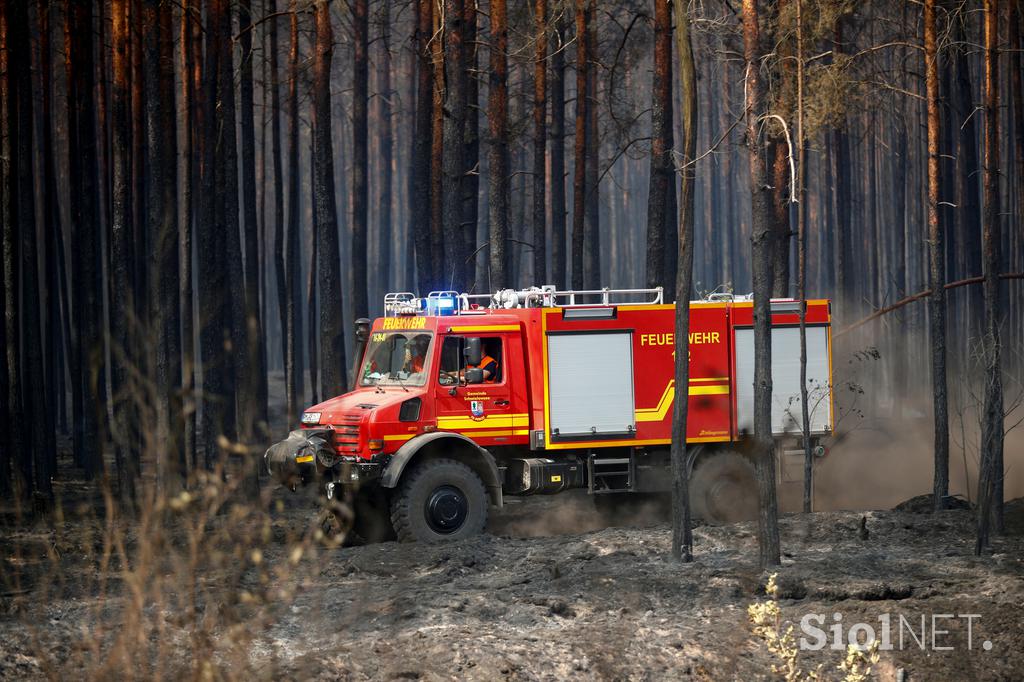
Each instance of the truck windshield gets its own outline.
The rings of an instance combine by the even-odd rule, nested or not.
[[[390,332],[373,332],[364,357],[364,361],[360,373],[360,386],[400,385],[409,386],[421,386],[425,384],[432,345],[432,335],[428,333]]]

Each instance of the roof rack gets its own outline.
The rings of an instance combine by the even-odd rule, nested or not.
[[[558,307],[565,308],[622,305],[661,305],[664,300],[663,287],[632,289],[613,289],[609,288],[560,291],[553,285],[523,289],[503,289],[493,294],[470,294],[453,291],[433,291],[421,299],[411,292],[397,292],[387,293],[384,298],[384,317],[415,315],[449,315],[478,314],[488,309],[506,309],[530,307]]]

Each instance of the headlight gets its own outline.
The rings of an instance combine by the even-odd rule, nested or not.
[[[320,412],[306,412],[302,414],[301,423],[307,425],[314,425],[319,424],[320,420],[321,414]]]

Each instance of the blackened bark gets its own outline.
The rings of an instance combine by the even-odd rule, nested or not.
[[[676,386],[689,387],[689,305],[693,267],[694,197],[694,170],[690,164],[696,155],[697,119],[696,72],[691,41],[688,5],[680,0],[676,0],[674,7],[677,46],[680,60],[680,72],[682,135],[682,179],[678,223],[678,269],[675,282],[676,315],[675,324],[675,378]],[[692,561],[692,537],[689,494],[689,479],[686,458],[687,443],[688,391],[677,390],[677,396],[673,408],[673,437],[671,446],[673,526],[672,555],[687,562]]]
[[[380,60],[378,68],[379,81],[378,106],[378,120],[380,128],[380,170],[379,191],[377,201],[378,209],[377,250],[378,258],[375,264],[380,291],[388,291],[392,289],[392,267],[394,232],[392,224],[393,178],[393,148],[394,142],[392,116],[392,99],[394,95],[391,78],[392,63],[391,58],[390,34],[391,28],[390,0],[383,0],[382,13],[382,32],[380,38]]]
[[[981,170],[978,146],[978,119],[971,80],[971,66],[964,50],[955,50],[953,58],[955,65],[955,81],[951,95],[956,113],[953,130],[958,130],[956,160],[956,219],[954,235],[948,235],[948,247],[947,274],[954,279],[973,276],[983,267],[982,246],[980,236],[982,232],[981,216],[982,208],[978,179],[978,174]],[[983,293],[975,288],[967,292],[969,308],[960,315],[971,324],[971,329],[980,331],[979,323],[983,305]],[[953,21],[953,40],[959,43],[968,40],[964,34],[963,21]]]
[[[772,296],[784,298],[789,296],[790,263],[790,243],[791,237],[789,195],[791,191],[790,182],[789,150],[784,139],[780,137],[774,137],[768,146],[768,158],[771,162],[772,182],[772,232],[771,239],[772,261]]]
[[[98,198],[99,194],[95,105],[92,5],[68,0],[65,7],[68,108],[68,160],[71,231],[71,267],[74,297],[72,301],[75,365],[75,408],[74,447],[79,461],[90,478],[98,476],[103,470],[100,416],[103,412],[100,394],[100,370],[103,358],[101,257]]]
[[[0,282],[2,290],[0,297],[0,494],[5,500],[13,493],[18,475],[14,467],[15,439],[12,432],[13,425],[19,423],[13,410],[12,397],[16,396],[15,383],[8,359],[9,355],[17,358],[17,352],[8,343],[8,328],[13,322],[8,313],[14,314],[14,294],[16,287],[13,271],[9,264],[13,257],[13,222],[10,203],[11,169],[9,162],[2,162],[0,166]],[[8,40],[7,5],[0,9],[0,159],[10,160],[9,111],[9,97],[10,93],[8,61]]]
[[[547,257],[546,240],[546,217],[547,199],[546,195],[547,141],[547,52],[548,48],[547,31],[547,0],[535,0],[535,40],[533,122],[533,184],[532,207],[533,242],[533,283],[538,286],[547,282],[546,263]]]
[[[51,8],[49,0],[38,0],[37,7],[40,94],[36,125],[40,135],[39,150],[42,161],[42,237],[45,274],[44,305],[46,316],[44,340],[46,387],[45,392],[46,408],[44,418],[48,420],[47,431],[53,439],[47,446],[48,467],[56,473],[57,462],[56,431],[64,421],[64,354],[66,350],[63,333],[68,307],[63,293],[64,269],[64,245],[53,135],[52,100]]]
[[[319,297],[321,372],[321,386],[324,398],[339,395],[347,390],[347,366],[345,354],[340,255],[335,195],[330,91],[333,38],[328,1],[320,0],[316,6],[316,37],[313,75],[314,197],[315,232],[318,251],[317,262]],[[365,275],[362,282],[365,306]]]
[[[586,124],[585,209],[584,286],[589,289],[597,289],[602,286],[600,264],[601,249],[600,242],[599,198],[599,152],[597,78],[597,63],[595,58],[597,42],[596,0],[589,0],[586,19],[587,31],[587,43],[586,56],[588,62],[586,92],[587,103],[586,110],[587,115]]]
[[[464,12],[463,0],[445,0],[444,20],[444,83],[443,94],[445,111],[443,137],[448,143],[444,145],[443,155],[442,220],[445,245],[444,253],[443,288],[462,291],[466,282],[465,267],[466,242],[461,224],[463,195],[462,186],[465,171],[464,152],[464,141],[467,112],[466,90],[467,76],[465,65]]]
[[[492,292],[510,285],[507,242],[509,234],[509,154],[507,132],[508,121],[507,70],[508,29],[505,0],[491,0],[489,99],[488,103],[489,153],[488,159],[489,201],[489,283]]]
[[[573,204],[571,287],[576,290],[584,289],[584,253],[585,231],[585,194],[586,182],[588,113],[587,78],[588,62],[587,45],[589,32],[587,23],[589,14],[587,6],[588,0],[575,0],[576,55],[576,92],[574,156]]]
[[[759,493],[758,537],[759,541],[759,564],[763,567],[780,564],[780,553],[775,482],[775,458],[771,419],[772,376],[771,371],[771,200],[767,188],[765,154],[758,134],[764,105],[759,66],[762,55],[761,49],[757,0],[744,0],[742,10],[745,61],[746,65],[746,143],[749,155],[752,210],[752,273],[753,277],[755,354],[754,399],[754,454]]]
[[[672,29],[671,6],[664,0],[656,0],[654,4],[654,58],[651,118],[651,148],[649,189],[647,211],[646,278],[648,288],[662,286],[667,291],[672,287],[665,274],[666,222],[670,219],[666,209],[667,197],[670,184],[674,187],[675,181],[667,138],[672,125],[670,104],[671,100],[671,89],[670,72],[672,56]]]
[[[284,275],[287,293],[285,307],[286,324],[285,331],[286,358],[285,365],[288,419],[289,428],[298,421],[299,402],[304,398],[301,359],[301,284],[300,241],[301,219],[300,194],[301,181],[299,165],[299,118],[298,101],[299,55],[298,17],[294,12],[290,19],[289,85],[288,92],[288,174],[289,182],[287,206],[286,245]]]
[[[181,484],[184,473],[180,393],[181,383],[181,355],[179,289],[179,245],[176,164],[176,129],[174,57],[174,42],[171,5],[160,0],[146,0],[143,17],[144,29],[147,146],[149,166],[147,188],[147,230],[153,240],[149,263],[152,336],[155,341],[154,371],[157,421],[156,458],[158,483],[167,489]]]
[[[127,0],[116,0],[111,4],[112,24],[112,81],[111,116],[112,148],[112,182],[110,267],[111,279],[110,296],[112,379],[113,434],[118,485],[123,504],[134,502],[134,482],[137,475],[136,465],[140,452],[136,434],[137,411],[134,402],[139,396],[130,386],[131,367],[138,357],[135,340],[138,323],[135,317],[133,265],[134,255],[131,191],[131,154],[129,60],[129,21]]]
[[[464,176],[462,180],[462,222],[463,238],[466,249],[466,290],[477,291],[486,280],[477,270],[477,228],[479,217],[479,175],[480,165],[479,100],[478,49],[477,32],[478,15],[475,2],[463,2],[465,65],[467,74],[466,95],[466,121],[464,138]]]
[[[257,215],[254,106],[252,0],[240,0],[238,19],[241,54],[239,93],[240,99],[241,166],[243,222],[244,283],[248,373],[251,378],[251,400],[250,417],[257,432],[265,432],[268,426],[266,355],[264,344],[263,322],[260,309],[260,274],[262,246]]]
[[[14,453],[20,461],[25,483],[48,500],[53,499],[51,458],[48,449],[53,447],[54,440],[46,410],[40,289],[41,278],[38,265],[38,239],[35,213],[33,103],[31,72],[30,22],[27,3],[13,2],[8,8],[8,119],[10,179],[9,189],[10,215],[17,238],[17,261],[7,264],[16,267],[20,278],[20,295],[15,301],[21,320],[22,343],[20,347],[22,403],[28,423],[25,432],[28,447]]]
[[[430,40],[432,35],[433,15],[433,0],[417,0],[416,50],[417,54],[416,68],[417,80],[414,130],[410,169],[410,193],[408,211],[410,223],[409,229],[414,244],[416,267],[416,286],[422,295],[429,292],[435,280],[431,249],[430,212],[426,209],[430,204],[433,91],[433,81]]]
[[[944,508],[949,489],[949,433],[946,366],[945,279],[945,234],[939,218],[940,184],[939,133],[939,93],[936,16],[935,0],[924,0],[924,54],[927,107],[927,145],[928,149],[927,172],[927,209],[929,262],[928,285],[932,292],[929,301],[929,337],[931,349],[932,384],[933,389],[934,451],[933,508],[937,511]]]
[[[312,234],[307,282],[307,327],[309,331],[307,338],[308,370],[310,389],[310,400],[314,405],[320,401],[319,364],[317,310],[317,294],[319,238],[319,227],[317,201],[318,196],[315,139],[311,139],[310,152],[310,177],[314,179],[311,189],[312,208]],[[314,52],[318,58],[318,46],[314,45]],[[316,95],[311,91],[311,100],[315,100]],[[314,120],[316,116],[316,105],[314,104]],[[315,21],[319,20],[314,12]],[[318,63],[315,68],[320,68]],[[314,127],[316,122],[312,120]]]
[[[443,214],[444,171],[443,167],[444,147],[444,58],[443,41],[440,36],[443,31],[443,11],[439,7],[437,12],[433,17],[433,39],[430,46],[433,77],[431,120],[430,176],[429,185],[430,239],[430,256],[432,263],[434,278],[430,288],[435,290],[448,288],[445,283],[445,252]]]
[[[1002,514],[1001,486],[997,482],[1003,477],[1003,461],[1004,421],[999,332],[1001,313],[998,275],[1000,262],[999,183],[998,177],[1000,166],[998,57],[997,53],[999,0],[985,0],[984,35],[984,121],[985,125],[984,148],[984,201],[985,215],[982,234],[984,282],[983,286],[985,327],[984,340],[985,374],[977,515],[978,527],[975,554],[979,555],[989,544],[990,525],[994,525],[997,532],[1001,532]]]
[[[290,398],[293,394],[288,385],[288,369],[290,353],[290,346],[286,335],[289,328],[288,303],[288,280],[285,263],[285,204],[281,125],[280,74],[278,62],[278,24],[276,18],[269,21],[268,38],[270,81],[265,87],[269,87],[271,96],[270,125],[270,149],[273,178],[274,212],[273,218],[274,222],[274,264],[278,310],[279,329],[282,336],[282,364],[286,377],[286,402],[289,410],[294,407]],[[269,0],[268,11],[271,15],[276,12],[276,0]]]
[[[368,88],[368,31],[367,0],[353,0],[353,81],[352,128],[353,142],[352,182],[351,268],[353,284],[351,291],[353,316],[358,319],[368,316],[367,246],[368,224],[368,128],[367,124]],[[340,373],[339,387],[344,386],[345,367],[337,368]],[[324,356],[325,368],[328,359]],[[325,293],[323,300],[330,296]]]
[[[196,98],[201,86],[201,27],[197,16],[198,8],[193,0],[186,0],[182,10],[181,35],[183,138],[182,163],[182,204],[180,247],[180,286],[179,297],[181,305],[182,373],[183,450],[189,467],[194,470],[197,464],[196,418],[197,408],[195,391],[196,363],[196,352],[194,340],[195,323],[193,297],[193,237],[197,213],[194,190],[198,183],[200,141]]]
[[[564,9],[561,9],[555,20],[555,38],[551,61],[550,95],[551,101],[551,160],[550,175],[551,233],[551,282],[560,289],[567,287],[566,274],[566,211],[565,188],[565,57],[564,53],[565,31]]]

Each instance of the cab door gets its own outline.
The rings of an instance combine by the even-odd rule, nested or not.
[[[439,369],[432,378],[435,385],[435,399],[438,430],[455,432],[465,435],[484,447],[503,445],[528,441],[528,415],[524,409],[521,414],[513,410],[513,397],[516,374],[510,366],[514,355],[510,344],[519,340],[506,334],[453,332],[441,337]],[[458,376],[466,367],[465,350],[467,338],[481,338],[484,352],[498,362],[498,372],[494,381],[476,384],[469,384],[449,378],[449,373]]]

